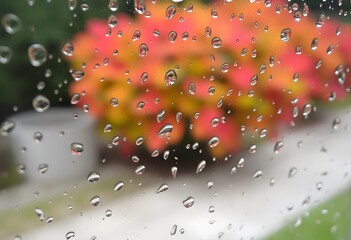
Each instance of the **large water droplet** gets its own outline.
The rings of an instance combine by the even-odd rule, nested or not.
[[[138,166],[135,170],[135,173],[138,175],[144,174],[143,173],[145,170],[145,166],[143,165]]]
[[[71,98],[71,104],[74,105],[79,103],[80,99],[80,94],[78,93],[74,93]]]
[[[16,125],[14,121],[10,120],[7,120],[3,122],[0,127],[0,135],[3,136],[9,136],[14,129]]]
[[[117,181],[114,187],[114,191],[118,191],[122,189],[124,186],[124,182],[122,181]]]
[[[32,105],[35,111],[39,112],[43,112],[49,109],[50,107],[50,103],[49,99],[42,95],[37,95],[32,101]]]
[[[43,46],[39,44],[32,44],[28,49],[28,55],[30,62],[34,67],[38,67],[45,63],[47,60],[47,51],[44,46]]]
[[[278,154],[279,153],[280,153],[284,145],[284,142],[282,141],[277,141],[275,144],[274,149],[274,153]]]
[[[91,205],[96,206],[100,203],[101,200],[99,196],[95,196],[91,198],[90,201]]]
[[[209,141],[208,143],[211,148],[216,147],[219,143],[219,138],[215,136],[213,136]]]
[[[119,6],[118,1],[116,0],[109,0],[108,7],[111,11],[117,11]]]
[[[5,15],[4,15],[2,19],[2,24],[6,32],[10,34],[13,34],[19,31],[22,25],[22,24],[21,20],[15,15],[10,13]]]
[[[7,64],[11,59],[12,55],[12,51],[9,47],[5,46],[0,46],[0,63],[3,64]]]
[[[170,19],[173,18],[176,12],[176,7],[174,6],[169,6],[166,10],[165,16],[166,14],[166,19]]]
[[[140,45],[138,51],[139,56],[144,57],[147,55],[149,50],[147,44],[143,43],[141,44]]]
[[[64,55],[67,56],[73,56],[74,51],[74,47],[72,43],[70,42],[66,42],[68,43],[64,44],[61,50]]]
[[[172,132],[173,128],[173,125],[168,123],[169,124],[165,124],[158,132],[158,136],[162,138],[164,138],[169,137],[171,132]]]
[[[100,174],[97,172],[90,172],[87,177],[87,181],[92,182],[92,183],[96,182],[100,180]]]
[[[80,70],[75,70],[77,71],[73,71],[71,75],[75,81],[79,81],[83,78],[85,74],[84,72]]]
[[[83,144],[75,142],[76,143],[72,143],[71,146],[71,151],[73,155],[78,155],[82,154],[82,153],[84,150]]]
[[[134,8],[136,12],[136,13],[140,14],[144,14],[146,10],[145,0],[134,0]]]
[[[74,238],[75,236],[75,232],[71,231],[67,232],[65,236],[66,238],[66,240],[69,240]]]
[[[291,30],[290,28],[286,28],[282,30],[280,36],[281,40],[284,42],[290,41],[289,40],[291,36]]]
[[[213,39],[212,37],[211,44],[213,48],[220,48],[222,45],[222,40],[218,37],[214,37]]]
[[[110,15],[107,22],[109,27],[112,28],[116,27],[118,23],[118,20],[116,16],[112,15]]]
[[[177,230],[177,226],[175,223],[172,227],[171,232],[170,230],[170,235],[172,235],[172,236],[176,234]]]
[[[192,82],[190,82],[188,86],[188,90],[191,95],[195,95],[196,91],[196,87],[194,83]]]
[[[206,161],[204,160],[200,162],[197,167],[196,172],[197,173],[204,171],[203,170],[206,166]]]
[[[165,110],[161,110],[157,115],[156,118],[158,123],[160,123],[164,120],[166,113],[166,111]]]
[[[167,191],[169,187],[168,186],[167,184],[163,184],[157,189],[156,194],[157,194]]]
[[[182,204],[183,202],[184,207],[189,208],[193,206],[194,202],[195,201],[193,197],[190,196],[184,200],[183,200]]]

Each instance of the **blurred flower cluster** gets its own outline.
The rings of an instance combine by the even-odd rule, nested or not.
[[[72,41],[64,46],[63,50],[72,67],[73,81],[70,88],[73,104],[77,104],[99,118],[106,133],[111,139],[111,146],[117,145],[124,140],[135,145],[142,145],[151,152],[163,151],[182,141],[195,150],[198,143],[204,143],[214,156],[223,156],[240,148],[247,142],[274,137],[281,124],[291,124],[308,117],[313,112],[316,101],[327,101],[342,100],[350,90],[349,67],[351,63],[351,26],[330,20],[324,15],[312,16],[306,5],[289,5],[283,2],[237,0],[232,2],[205,4],[198,2],[186,3],[146,3],[146,11],[133,17],[120,13],[105,20],[90,20],[84,32],[77,33]]]

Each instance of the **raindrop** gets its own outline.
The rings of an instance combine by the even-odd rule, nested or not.
[[[176,234],[177,229],[177,225],[175,225],[177,224],[173,225],[171,231],[170,230],[170,235],[172,235],[172,236]]]
[[[3,122],[0,127],[0,135],[3,136],[9,136],[14,129],[16,125],[12,120],[7,120]]]
[[[149,50],[147,45],[145,43],[141,43],[143,44],[140,44],[138,51],[140,57],[145,57],[148,53]]]
[[[306,118],[309,118],[307,117],[311,114],[312,110],[312,105],[308,103],[309,104],[307,104],[304,106],[302,115]]]
[[[178,169],[177,167],[173,166],[171,169],[171,173],[174,179],[176,177]]]
[[[158,123],[160,123],[164,120],[166,113],[166,111],[165,110],[161,110],[157,115],[157,117],[156,118]]]
[[[73,72],[72,73],[71,75],[75,81],[79,81],[83,78],[85,74],[84,72],[80,70],[77,70]]]
[[[117,181],[114,187],[114,191],[118,191],[124,187],[124,182],[122,181]]]
[[[35,214],[39,217],[40,221],[43,221],[44,219],[44,214],[43,210],[37,207],[37,208],[34,209]]]
[[[33,138],[34,142],[39,143],[41,142],[43,138],[43,134],[40,132],[36,132],[33,134]]]
[[[291,36],[291,30],[290,28],[286,28],[282,30],[280,36],[281,40],[284,42],[290,41],[289,40]]]
[[[215,136],[211,138],[208,143],[209,147],[214,148],[212,147],[216,147],[219,143],[219,138]]]
[[[19,31],[22,25],[22,23],[20,19],[15,15],[10,13],[9,13],[5,15],[4,15],[2,19],[2,24],[6,32],[10,34],[13,34]]]
[[[97,172],[90,172],[87,177],[87,181],[92,183],[96,182],[100,180],[100,174]]]
[[[265,138],[267,134],[268,130],[265,128],[263,128],[260,133],[260,138]]]
[[[110,101],[110,105],[113,107],[117,107],[118,105],[118,100],[115,98],[111,98]]]
[[[32,105],[35,111],[39,112],[43,112],[49,109],[50,105],[50,103],[49,99],[42,95],[37,95],[32,101]]]
[[[317,182],[316,185],[317,190],[320,191],[323,187],[323,183],[321,182]]]
[[[194,83],[192,82],[190,82],[188,86],[188,90],[191,95],[195,95],[196,91],[196,87]]]
[[[332,125],[334,130],[337,130],[339,127],[341,123],[341,119],[338,117],[336,117],[333,121]]]
[[[274,149],[274,153],[278,154],[279,153],[280,153],[284,145],[284,142],[282,141],[277,141],[275,144]]]
[[[239,159],[238,164],[237,166],[241,168],[242,166],[243,168],[245,160],[243,157]]]
[[[200,162],[197,167],[196,172],[197,173],[204,171],[203,170],[206,166],[206,161],[204,160]]]
[[[118,1],[116,0],[109,0],[108,7],[111,11],[117,11],[119,6]]]
[[[211,121],[211,126],[213,127],[217,127],[219,123],[219,119],[217,118],[213,118]]]
[[[334,46],[333,45],[329,45],[326,51],[327,56],[328,55],[331,54],[334,50]]]
[[[140,160],[138,156],[134,155],[133,154],[132,158],[131,158],[134,163],[140,162],[138,161]]]
[[[104,133],[110,133],[112,130],[112,125],[110,124],[106,124],[104,128]]]
[[[227,73],[229,71],[230,67],[231,66],[227,63],[223,63],[221,67],[221,72],[223,73]]]
[[[213,187],[214,183],[212,181],[208,181],[207,184],[207,188],[210,189]]]
[[[108,19],[108,26],[112,28],[116,27],[118,23],[118,20],[116,16],[112,15],[110,15]]]
[[[47,60],[47,51],[44,46],[43,46],[39,44],[32,44],[28,49],[28,55],[30,62],[34,67],[38,67],[45,63]]]
[[[40,164],[38,167],[38,171],[42,174],[46,173],[48,169],[48,164]]]
[[[176,121],[179,123],[182,117],[182,113],[181,112],[177,112],[176,115]]]
[[[115,146],[117,146],[118,145],[120,140],[119,136],[115,136],[112,140],[112,144]]]
[[[90,201],[91,205],[95,206],[99,205],[100,201],[101,200],[99,196],[95,196],[91,198]]]
[[[67,240],[69,240],[75,237],[75,232],[71,231],[69,232],[65,235],[66,239]]]
[[[168,38],[169,42],[174,43],[176,41],[177,37],[177,33],[174,31],[170,31],[168,35]]]
[[[211,28],[208,26],[205,28],[205,33],[206,37],[210,37],[212,32]]]
[[[105,216],[107,217],[111,217],[112,215],[112,211],[108,209],[108,210],[105,211]]]
[[[74,11],[76,9],[78,0],[67,0],[68,7],[70,11]]]
[[[173,18],[176,12],[176,7],[174,6],[169,6],[166,10],[166,19],[170,19]]]
[[[323,26],[325,24],[326,20],[326,16],[323,14],[321,14],[317,20],[316,22],[316,26],[319,28]]]
[[[211,12],[211,17],[214,18],[218,18],[218,13],[216,9],[212,9]]]
[[[64,44],[61,50],[64,55],[67,56],[73,56],[74,51],[74,47],[72,43],[70,42],[66,42],[68,43]]]
[[[166,150],[163,155],[164,160],[167,160],[169,156],[170,152],[169,150]]]
[[[139,146],[144,143],[144,138],[142,137],[138,137],[135,141],[135,145]]]
[[[294,19],[296,22],[300,22],[302,15],[302,13],[298,11],[294,13]]]
[[[71,104],[74,105],[79,103],[80,99],[80,94],[78,93],[74,93],[71,98]]]
[[[312,50],[316,50],[318,46],[318,42],[319,42],[318,38],[314,38],[311,43],[311,48]]]
[[[12,55],[12,51],[9,47],[5,46],[0,46],[0,63],[3,64],[7,64],[11,59]]]
[[[166,85],[166,86],[170,86],[174,84],[175,84],[175,83],[177,80],[177,75],[175,71],[174,70],[170,70],[166,72],[164,80]]]
[[[298,171],[296,167],[293,167],[289,170],[288,177],[291,178],[296,175],[297,171]]]
[[[173,129],[173,125],[168,123],[169,124],[165,124],[158,132],[158,136],[162,138],[164,138],[169,137],[169,136]]]
[[[135,170],[135,173],[138,175],[144,174],[143,173],[145,170],[145,166],[143,165],[138,166]]]
[[[214,206],[210,206],[208,210],[209,213],[213,213],[215,211],[215,207]]]
[[[263,176],[263,171],[261,170],[257,170],[253,175],[252,177],[255,178],[259,178]]]
[[[17,168],[17,172],[20,174],[24,174],[26,169],[25,165],[23,164],[18,164]]]
[[[214,37],[213,39],[212,37],[211,43],[212,47],[218,49],[216,48],[220,48],[222,45],[222,40],[218,37]]]
[[[184,207],[189,208],[193,206],[194,202],[195,201],[193,197],[190,196],[184,200],[183,200],[182,204],[183,202]]]
[[[136,12],[136,13],[140,14],[144,14],[146,10],[145,0],[134,0],[134,8]]]
[[[258,77],[256,73],[255,75],[251,77],[250,82],[251,86],[257,85],[256,84],[258,80]]]
[[[82,154],[82,153],[84,150],[83,144],[79,143],[75,143],[77,142],[71,144],[71,151],[73,155],[78,155]]]
[[[157,189],[156,194],[157,194],[167,191],[169,187],[168,186],[167,184],[163,184]]]

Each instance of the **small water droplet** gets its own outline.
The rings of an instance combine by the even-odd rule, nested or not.
[[[74,11],[76,9],[78,0],[67,0],[68,8],[70,11]]]
[[[317,28],[319,28],[323,26],[325,24],[326,20],[326,16],[324,14],[320,14],[320,15],[317,20],[316,23]]]
[[[67,42],[66,45],[65,43],[61,49],[62,53],[66,56],[73,56],[74,51],[74,47],[72,43],[71,42]]]
[[[181,112],[177,112],[176,115],[176,121],[179,123],[182,117],[182,113]]]
[[[208,181],[207,184],[207,188],[210,189],[213,187],[214,183],[212,181]]]
[[[297,173],[297,171],[298,171],[296,167],[291,167],[293,168],[290,168],[288,175],[289,179],[290,178],[294,177]]]
[[[49,99],[42,95],[37,95],[32,101],[32,105],[35,111],[39,112],[43,112],[49,109],[50,107],[50,103]]]
[[[42,174],[46,173],[48,169],[48,164],[43,163],[45,164],[40,164],[38,167],[38,171]]]
[[[215,207],[214,206],[210,206],[208,210],[209,213],[211,213],[215,212]]]
[[[110,124],[106,124],[104,128],[104,133],[108,133],[112,131],[112,125]]]
[[[211,148],[216,147],[219,143],[219,138],[215,136],[214,136],[209,140],[208,144],[210,148],[211,146]]]
[[[166,85],[166,86],[170,86],[174,84],[175,84],[175,83],[177,80],[177,75],[175,71],[174,70],[170,70],[166,72],[164,80]]]
[[[168,39],[170,43],[174,43],[176,40],[178,35],[177,34],[175,31],[170,31],[168,35]]]
[[[339,127],[341,123],[341,119],[338,117],[336,117],[333,121],[332,125],[334,130],[337,130]]]
[[[166,113],[166,111],[165,110],[161,110],[157,115],[157,117],[156,118],[158,123],[160,123],[164,120]]]
[[[75,81],[79,81],[83,78],[85,74],[84,72],[80,70],[75,70],[77,71],[73,71],[71,75],[72,77]]]
[[[4,15],[2,19],[2,24],[6,32],[10,34],[14,34],[20,30],[22,25],[22,23],[20,19],[16,15],[9,13],[5,15]]]
[[[108,7],[111,11],[117,11],[119,6],[118,1],[119,0],[109,0]]]
[[[43,210],[37,207],[34,209],[35,214],[39,217],[40,221],[43,221],[45,216],[44,217],[44,213]]]
[[[21,236],[20,235],[16,235],[16,237],[15,235],[13,240],[22,240]]]
[[[184,200],[183,200],[182,204],[183,202],[184,207],[189,208],[193,206],[194,202],[195,201],[193,197],[190,196]]]
[[[136,13],[140,14],[144,14],[146,10],[145,0],[134,0],[134,8],[136,12]]]
[[[173,166],[171,169],[171,173],[174,179],[176,177],[178,169],[177,167]]]
[[[115,147],[116,146],[118,145],[120,140],[119,136],[115,136],[114,138],[113,136],[112,143]]]
[[[94,206],[100,205],[99,204],[101,200],[100,197],[96,195],[97,196],[92,197],[90,200],[90,204]]]
[[[78,155],[82,154],[82,153],[84,150],[83,144],[75,142],[76,143],[72,143],[71,146],[71,151],[73,155]]]
[[[39,44],[32,44],[28,49],[28,55],[30,62],[34,67],[38,67],[45,63],[47,60],[47,51],[44,46],[43,46]]]
[[[303,111],[302,115],[306,118],[308,118],[311,113],[313,108],[311,104],[306,104],[303,109]]]
[[[140,57],[145,57],[148,53],[149,50],[147,44],[143,43],[141,44],[140,45],[138,51]]]
[[[196,172],[197,173],[204,171],[203,170],[206,166],[206,161],[204,160],[200,162],[197,167]]]
[[[36,132],[33,134],[33,138],[34,142],[39,143],[41,142],[43,138],[43,134],[40,132]]]
[[[105,211],[105,216],[107,217],[111,217],[112,215],[112,211],[108,209],[108,210]]]
[[[158,132],[158,136],[162,138],[166,138],[170,136],[170,132],[171,133],[173,129],[173,125],[168,123],[169,124],[166,124],[163,126],[161,128]]]
[[[12,51],[9,47],[5,46],[0,46],[0,63],[3,64],[7,64],[11,59],[12,55]]]
[[[286,28],[282,30],[280,36],[281,40],[284,42],[290,41],[289,40],[291,36],[291,30],[290,28]]]
[[[163,184],[157,189],[156,194],[157,194],[167,191],[169,187],[168,186],[167,184]]]
[[[118,20],[116,16],[112,15],[110,15],[107,21],[109,27],[112,28],[116,27],[118,23]]]
[[[0,127],[0,135],[3,136],[9,136],[14,129],[16,125],[14,121],[10,120],[7,120],[3,122],[2,123]]]
[[[145,170],[145,166],[143,165],[138,166],[135,170],[135,173],[138,175],[144,174],[143,173]]]
[[[98,172],[90,172],[87,177],[87,181],[93,183],[99,181],[101,176],[100,175]]]
[[[118,191],[122,189],[124,186],[124,182],[122,181],[117,181],[114,187],[114,191]]]
[[[20,174],[24,174],[26,169],[26,166],[23,164],[18,164],[17,168],[17,172]]]
[[[257,170],[253,175],[252,177],[255,178],[259,178],[263,176],[263,171],[261,170]]]
[[[176,234],[177,229],[177,225],[175,225],[177,224],[173,225],[171,231],[170,230],[170,235],[172,235],[172,236]]]
[[[66,240],[70,240],[74,238],[75,236],[75,232],[71,231],[67,232],[65,236],[66,238]]]
[[[274,153],[278,154],[279,153],[280,153],[284,145],[284,142],[282,141],[277,141],[275,144],[274,149]]]
[[[216,48],[220,48],[222,45],[222,40],[218,37],[214,37],[213,39],[212,37],[211,43],[212,47],[218,49]]]

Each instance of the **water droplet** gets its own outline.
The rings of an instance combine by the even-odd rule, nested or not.
[[[298,171],[296,167],[291,167],[293,168],[290,168],[288,175],[289,178],[291,178],[296,175],[297,171]]]
[[[109,27],[112,28],[116,27],[118,23],[118,20],[116,16],[112,15],[110,15],[107,21]]]
[[[241,168],[242,166],[243,168],[245,160],[243,157],[239,159],[238,164],[237,166]]]
[[[163,155],[164,160],[167,160],[169,156],[170,152],[169,150],[166,150]]]
[[[206,161],[204,160],[200,162],[197,167],[196,172],[197,173],[204,171],[203,170],[206,166]]]
[[[156,194],[157,194],[167,191],[169,188],[167,184],[163,184],[157,189]]]
[[[135,173],[138,175],[144,174],[143,173],[145,170],[145,166],[143,165],[138,166],[135,170]]]
[[[316,185],[317,190],[320,191],[323,187],[323,183],[321,182],[317,182]]]
[[[174,31],[170,31],[168,35],[168,38],[169,42],[174,43],[176,41],[177,37],[177,33]]]
[[[15,237],[14,235],[14,240],[22,240],[22,239],[20,235],[16,235]]]
[[[96,182],[100,180],[100,174],[97,172],[90,172],[87,177],[87,181],[92,183]]]
[[[162,138],[164,138],[169,137],[171,132],[172,132],[173,128],[173,125],[168,123],[169,124],[165,124],[158,132],[158,136]]]
[[[79,103],[80,99],[80,94],[78,93],[74,93],[71,98],[71,104],[74,105]]]
[[[333,121],[332,125],[334,130],[337,130],[339,127],[341,123],[341,119],[338,117],[336,117]]]
[[[110,124],[106,124],[104,128],[104,132],[107,133],[111,132],[112,130],[112,125]]]
[[[334,46],[333,45],[329,45],[326,51],[327,56],[328,55],[331,54],[334,50]]]
[[[12,120],[7,120],[3,122],[2,123],[0,127],[0,135],[3,136],[9,136],[14,129],[16,125]]]
[[[79,143],[75,143],[77,142],[71,144],[71,151],[73,155],[78,155],[82,154],[82,153],[84,150],[83,144]]]
[[[42,174],[46,173],[48,169],[48,164],[40,164],[38,167],[38,171]]]
[[[108,210],[105,211],[105,216],[107,217],[111,217],[112,215],[112,211],[108,209]]]
[[[83,78],[85,74],[84,72],[80,70],[75,70],[77,71],[73,71],[71,75],[75,81],[79,81]]]
[[[255,75],[251,77],[250,82],[251,86],[257,85],[256,84],[258,80],[258,77],[255,73]]]
[[[193,206],[194,202],[195,201],[193,197],[190,196],[184,200],[183,200],[182,204],[183,202],[184,207],[189,208]]]
[[[173,166],[171,169],[171,173],[174,179],[176,177],[178,169],[177,167]]]
[[[231,168],[231,172],[229,173],[233,174],[237,172],[237,170],[235,166]]]
[[[308,103],[309,104],[307,104],[304,106],[302,115],[306,118],[308,118],[312,111],[312,105]]]
[[[192,82],[190,82],[188,86],[188,90],[191,95],[195,95],[196,91],[196,87],[194,83]]]
[[[44,46],[43,46],[39,44],[32,44],[28,49],[28,55],[30,62],[34,67],[38,67],[45,63],[47,60],[47,51]]]
[[[210,206],[208,210],[209,213],[213,213],[215,211],[215,207],[214,206]]]
[[[26,166],[23,164],[18,164],[17,168],[17,172],[20,174],[24,174],[26,169]]]
[[[116,146],[118,145],[120,140],[119,136],[115,136],[114,138],[113,136],[112,143],[115,147]]]
[[[216,48],[220,48],[222,45],[222,40],[218,37],[214,37],[213,39],[212,37],[211,43],[212,47],[218,49]]]
[[[302,17],[302,13],[298,11],[294,13],[294,19],[296,22],[300,22]]]
[[[319,28],[323,26],[325,24],[326,20],[326,16],[323,14],[321,14],[317,20],[316,22],[316,26]]]
[[[22,24],[21,20],[15,15],[10,13],[5,15],[4,15],[2,19],[2,24],[6,32],[10,34],[14,34],[20,30],[22,25]]]
[[[78,0],[67,0],[68,8],[70,11],[74,11],[76,9]]]
[[[284,142],[282,141],[277,141],[275,144],[274,149],[274,153],[278,154],[279,153],[280,153],[284,145]]]
[[[145,0],[134,0],[134,8],[136,12],[136,13],[140,14],[144,14],[146,10]]]
[[[90,200],[91,205],[95,206],[99,205],[100,201],[101,201],[100,197],[96,195],[97,196],[92,197]]]
[[[289,40],[291,36],[291,30],[290,28],[286,28],[282,30],[280,36],[281,40],[284,42],[290,41]]]
[[[166,111],[165,110],[161,110],[157,115],[157,117],[156,118],[158,123],[160,123],[164,120],[166,113]]]
[[[66,238],[66,240],[69,240],[74,238],[75,236],[75,232],[71,231],[67,232],[65,236]]]
[[[170,235],[172,235],[172,236],[176,234],[177,229],[177,225],[175,225],[177,224],[173,225],[171,231],[170,230]]]
[[[206,37],[210,37],[212,32],[212,30],[208,25],[205,29],[205,33]]]
[[[179,123],[182,117],[182,113],[181,112],[177,112],[176,115],[176,121]]]
[[[5,46],[0,46],[0,63],[3,64],[7,64],[11,59],[12,55],[12,51],[9,47]]]
[[[173,18],[176,12],[176,7],[171,5],[172,6],[170,6],[166,9],[165,16],[166,14],[166,19],[170,19]]]
[[[50,105],[50,101],[45,96],[41,95],[37,95],[32,101],[32,105],[35,111],[39,112],[43,112],[49,109]]]
[[[259,178],[263,176],[263,171],[261,170],[257,170],[253,175],[252,177],[255,178]]]
[[[119,0],[109,0],[108,7],[111,11],[117,11],[119,6],[118,1]]]
[[[148,53],[149,50],[147,45],[145,43],[141,43],[143,44],[140,44],[138,51],[140,57],[145,57]]]
[[[35,214],[39,217],[40,221],[43,221],[44,219],[44,214],[43,210],[37,207],[37,208],[34,209]]]
[[[70,42],[66,42],[68,43],[64,44],[61,50],[64,55],[67,56],[73,56],[74,51],[74,47],[72,43]]]
[[[133,154],[132,158],[131,158],[134,163],[140,162],[138,161],[140,160],[138,156],[134,155]]]
[[[215,136],[211,138],[208,143],[209,147],[214,148],[212,147],[216,147],[219,143],[219,138]]]
[[[207,188],[210,189],[213,187],[214,183],[212,181],[208,181],[207,184]]]
[[[33,139],[36,143],[40,143],[41,142],[43,138],[43,134],[40,132],[35,132],[33,135]]]
[[[114,187],[114,191],[118,191],[122,189],[124,186],[124,182],[122,181],[117,181]]]

